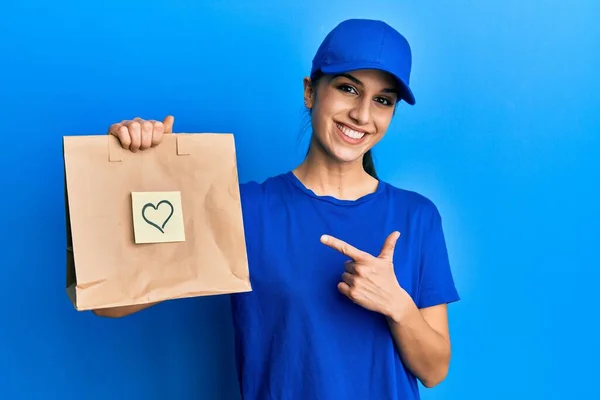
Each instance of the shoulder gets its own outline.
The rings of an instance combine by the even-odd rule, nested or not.
[[[264,232],[265,216],[273,212],[273,204],[276,198],[281,198],[285,196],[286,188],[289,184],[284,173],[268,178],[262,181],[254,180],[247,181],[239,184],[239,189],[243,221],[246,234],[249,255],[260,248],[259,235],[255,232]]]
[[[269,177],[262,181],[256,180],[251,180],[240,184],[240,194],[243,202],[250,202],[255,203],[262,200],[267,196],[272,195],[283,190],[288,182],[286,178],[287,174],[284,173]]]
[[[439,209],[432,199],[421,193],[414,191],[397,187],[385,182],[385,190],[387,194],[387,201],[388,207],[386,211],[389,219],[398,223],[407,234],[411,234],[416,240],[421,241],[425,240],[442,229],[442,217]]]
[[[390,204],[394,209],[403,210],[410,214],[414,218],[416,218],[423,222],[434,220],[441,218],[439,210],[436,204],[428,197],[418,192],[398,187],[391,184],[391,183],[381,181],[387,194]]]
[[[286,173],[282,173],[274,176],[269,177],[262,181],[252,180],[242,183],[239,185],[242,208],[244,213],[258,214],[262,212],[268,212],[269,208],[280,199],[280,203],[286,197],[290,189],[290,182]]]

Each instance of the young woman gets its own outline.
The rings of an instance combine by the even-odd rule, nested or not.
[[[311,75],[304,80],[304,101],[311,114],[313,133],[307,158],[295,170],[267,179],[264,183],[248,182],[240,185],[252,287],[252,292],[232,295],[237,361],[242,394],[244,400],[419,399],[418,380],[429,388],[441,382],[447,374],[451,354],[446,305],[459,299],[450,269],[440,215],[434,204],[422,195],[395,187],[378,179],[371,159],[371,150],[385,134],[398,104],[403,100],[412,105],[415,101],[408,84],[411,67],[411,49],[403,36],[385,23],[371,20],[349,20],[341,23],[325,39],[314,58]],[[137,118],[113,124],[108,131],[119,138],[123,147],[135,152],[159,145],[163,134],[171,133],[174,120],[170,115],[162,122]],[[151,305],[94,311],[99,315],[118,318]]]

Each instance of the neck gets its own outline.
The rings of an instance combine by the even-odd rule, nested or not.
[[[300,181],[309,189],[319,196],[331,196],[343,200],[355,200],[376,190],[379,182],[365,171],[362,165],[362,159],[349,163],[343,163],[333,160],[320,152],[311,150],[306,158],[293,172]]]

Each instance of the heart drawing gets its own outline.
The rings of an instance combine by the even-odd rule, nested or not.
[[[151,203],[146,203],[142,209],[142,216],[145,221],[149,224],[157,229],[162,233],[164,233],[164,228],[172,216],[174,212],[174,208],[172,204],[167,200],[161,200],[156,206]],[[146,209],[151,208],[157,212],[161,205],[165,205],[171,208],[169,214],[160,225],[152,221],[146,217]]]

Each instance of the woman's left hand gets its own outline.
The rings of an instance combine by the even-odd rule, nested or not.
[[[388,236],[380,253],[377,257],[358,249],[339,239],[326,235],[321,236],[322,243],[342,253],[350,258],[345,264],[345,271],[342,275],[338,288],[341,293],[345,295],[355,303],[369,310],[380,313],[394,320],[399,320],[405,305],[409,297],[407,293],[398,283],[393,266],[393,257],[396,243],[401,234],[396,231]]]

